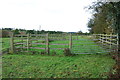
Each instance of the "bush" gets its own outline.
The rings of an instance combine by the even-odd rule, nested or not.
[[[55,40],[50,40],[49,38],[49,42],[53,42]],[[41,43],[46,43],[45,39],[44,41],[41,41]]]
[[[54,40],[49,39],[49,42],[53,42]]]
[[[64,51],[64,55],[67,56],[73,56],[75,54],[72,54],[69,48],[65,48]]]
[[[46,53],[47,52],[43,51],[39,54],[43,55],[46,54]]]
[[[1,32],[0,37],[9,37],[11,33],[10,31],[4,30],[0,30],[0,34]]]
[[[46,43],[46,41],[41,41],[41,43]]]

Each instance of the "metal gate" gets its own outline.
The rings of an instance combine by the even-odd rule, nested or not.
[[[94,54],[103,53],[103,54],[111,52],[110,51],[110,50],[104,48],[98,44],[93,40],[93,36],[87,35],[79,35],[75,36],[77,35],[72,35],[72,47],[71,52],[74,54]]]

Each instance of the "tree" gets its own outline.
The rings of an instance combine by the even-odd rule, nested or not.
[[[20,33],[18,29],[16,29],[12,32],[14,32],[14,34],[20,34]]]
[[[83,34],[83,32],[81,30],[76,33],[78,34]]]
[[[93,5],[95,6],[90,6],[89,10],[90,9],[92,9],[96,12],[94,12],[95,19],[94,17],[95,24],[94,22],[94,27],[91,28],[95,29],[93,31],[99,32],[95,30],[99,30],[100,29],[100,26],[98,25],[102,24],[103,26],[103,21],[104,23],[104,25],[109,26],[107,27],[104,26],[105,30],[106,29],[110,27],[111,28],[115,31],[113,32],[118,34],[118,40],[119,38],[118,43],[118,59],[117,60],[118,68],[117,72],[118,70],[118,76],[120,79],[120,71],[119,73],[120,69],[120,1],[118,2],[97,2]],[[103,27],[101,25],[101,27],[102,29]],[[97,22],[100,21],[99,23]]]
[[[12,28],[2,28],[2,30],[9,30],[10,31],[14,29]]]
[[[100,3],[102,2],[96,2],[98,3],[94,3],[94,5],[90,6],[91,7],[89,8],[94,10],[92,19],[89,20],[88,25],[89,31],[92,33],[100,34],[101,33],[105,34],[109,34],[113,33],[113,30],[111,26],[112,22],[111,24],[110,21],[107,20],[109,12],[108,11],[108,7],[106,7],[110,4]]]
[[[28,34],[35,34],[35,30],[28,30],[27,29],[26,34],[30,33]]]
[[[94,19],[90,19],[88,23],[88,26],[90,33],[93,33],[94,21]]]
[[[118,43],[119,41],[118,46],[118,57],[120,61],[120,2],[115,3],[111,2],[110,4],[112,5],[111,13],[115,15],[112,16],[115,17],[114,23],[115,21],[114,27],[116,30],[118,34],[118,39],[119,39]],[[120,62],[119,61],[117,62],[119,67],[120,67]],[[119,69],[120,71],[120,68]],[[120,76],[120,73],[119,74]]]

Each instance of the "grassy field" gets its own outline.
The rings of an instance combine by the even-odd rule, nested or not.
[[[2,49],[5,49],[10,47],[10,43],[9,40],[11,39],[7,38],[2,38],[2,40],[0,44],[0,46],[2,42]]]
[[[80,54],[75,56],[69,57],[64,56],[63,54],[63,50],[55,50],[58,55],[52,56],[36,54],[37,55],[31,55],[31,53],[29,53],[30,55],[20,53],[18,54],[3,54],[2,57],[2,61],[3,66],[2,70],[3,74],[2,73],[3,78],[105,78],[107,77],[110,70],[115,63],[115,61],[107,54],[103,53],[96,55],[98,54],[88,54],[90,55],[84,54]],[[76,50],[80,52],[78,53],[95,53],[99,52],[104,51],[104,49],[100,47],[92,41],[87,38],[82,37],[78,37],[82,39],[79,41],[73,41],[73,43],[76,43],[73,46],[74,49],[78,49]],[[9,46],[9,38],[3,38],[3,46],[2,44],[3,49],[8,48]],[[61,45],[52,45],[49,47],[55,48],[60,47],[65,48],[69,46],[67,45],[65,46]],[[69,43],[69,41],[54,41],[50,43]],[[45,45],[34,45],[32,46],[39,47],[45,47]],[[42,50],[36,49],[37,51],[41,51]],[[54,50],[51,50],[51,55]],[[97,46],[92,46],[92,45],[96,45]],[[78,46],[80,47],[77,47]],[[74,53],[74,50],[73,51]]]
[[[79,55],[71,57],[59,56],[51,56],[33,55],[17,55],[13,54],[15,55],[3,55],[3,74],[3,78],[105,78],[107,77],[110,70],[115,62],[115,61],[110,58],[110,56],[106,55]]]

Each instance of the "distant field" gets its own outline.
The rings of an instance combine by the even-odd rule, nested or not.
[[[2,62],[3,66],[2,70],[3,74],[2,73],[3,78],[107,78],[108,75],[110,70],[115,63],[115,61],[107,54],[103,53],[96,55],[98,54],[80,54],[75,56],[69,57],[65,57],[63,54],[63,50],[51,50],[51,53],[49,54],[53,54],[53,51],[56,51],[57,55],[51,56],[53,55],[47,56],[49,55],[41,55],[39,54],[33,55],[30,53],[25,53],[17,52],[20,54],[3,54],[2,57]],[[74,52],[74,49],[78,49],[76,50],[82,53],[92,53],[90,52],[96,53],[102,51],[104,51],[105,50],[97,45],[97,44],[90,40],[86,37],[79,37],[80,41],[74,41],[72,42],[76,44],[73,45],[73,51],[71,52]],[[3,38],[2,43],[3,41],[3,46],[2,44],[3,49],[9,48],[9,38]],[[50,48],[58,48],[56,47],[68,48],[68,45],[50,45]],[[49,42],[52,43],[69,43],[69,41],[52,41],[54,42]],[[34,45],[32,46],[39,47],[45,47],[45,45]],[[32,50],[40,51],[42,51],[38,49],[34,49]],[[91,46],[89,45],[96,45],[96,47]],[[77,47],[78,46],[80,47]]]

